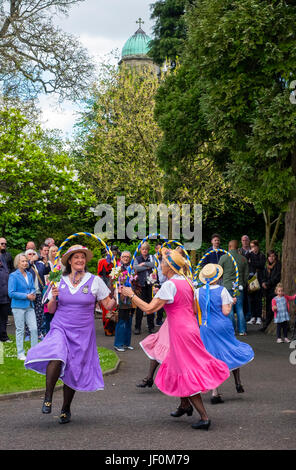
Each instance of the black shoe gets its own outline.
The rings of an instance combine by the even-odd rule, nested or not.
[[[140,329],[135,329],[134,332],[135,335],[139,335],[141,333]]]
[[[42,406],[42,413],[45,414],[50,414],[51,412],[52,403],[51,401],[47,401],[45,398]]]
[[[224,402],[221,397],[220,395],[216,396],[213,396],[211,399],[211,403],[214,404],[224,403]]]
[[[162,326],[163,322],[161,321],[156,321],[156,325],[158,326]]]
[[[149,378],[146,378],[142,380],[142,382],[136,385],[137,387],[142,388],[148,387],[150,388],[152,387],[154,382],[153,383],[153,379]]]
[[[200,420],[200,421],[196,423],[191,426],[193,429],[208,430],[210,426],[211,422],[210,420]]]
[[[183,408],[180,406],[178,407],[176,411],[171,413],[170,415],[173,417],[180,417],[185,414],[189,415],[187,416],[192,416],[193,412],[193,408],[190,404],[189,407],[185,408]]]
[[[149,328],[148,333],[151,334],[155,333],[155,332],[154,328],[150,329]]]
[[[238,393],[244,393],[244,389],[242,385],[240,384],[236,385],[237,394]]]
[[[62,410],[59,418],[59,423],[61,424],[65,424],[70,422],[71,418],[71,413],[70,411],[66,411]]]

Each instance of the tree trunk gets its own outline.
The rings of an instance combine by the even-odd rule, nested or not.
[[[270,247],[270,233],[271,229],[270,218],[269,209],[266,210],[268,211],[263,210],[263,214],[265,222],[265,253],[267,253],[269,251]]]
[[[295,247],[296,237],[296,200],[294,200],[289,203],[288,210],[285,216],[285,232],[282,247],[282,272],[281,281],[284,287],[284,291],[286,295],[291,295],[295,294],[296,290],[295,280],[296,274],[296,251]],[[294,328],[295,316],[295,304],[290,303],[291,325],[292,329]]]
[[[296,250],[295,246],[296,242],[296,200],[289,202],[288,210],[285,216],[285,232],[283,241],[282,246],[282,274],[281,281],[284,287],[284,291],[286,295],[291,295],[295,293],[296,289],[295,281],[296,273]]]

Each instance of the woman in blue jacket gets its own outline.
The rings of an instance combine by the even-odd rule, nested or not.
[[[31,347],[35,346],[38,342],[38,338],[36,318],[34,309],[35,289],[32,274],[26,271],[28,264],[26,256],[22,253],[15,256],[14,265],[17,270],[10,274],[8,284],[8,294],[11,299],[11,306],[16,328],[16,335],[17,357],[21,360],[25,360],[26,358],[24,351],[24,328],[26,323],[30,331],[31,339]]]

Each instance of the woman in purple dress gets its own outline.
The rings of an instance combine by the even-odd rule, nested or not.
[[[96,343],[94,315],[96,302],[100,301],[105,308],[112,310],[116,304],[116,300],[109,297],[110,291],[103,281],[99,277],[86,272],[86,264],[93,256],[91,251],[80,245],[74,245],[64,254],[61,260],[66,269],[58,287],[53,287],[49,298],[48,307],[49,312],[55,314],[50,326],[50,330],[43,341],[28,351],[25,367],[34,370],[39,373],[46,375],[46,389],[42,412],[46,414],[51,413],[52,398],[55,385],[59,377],[63,382],[63,403],[59,422],[63,424],[69,422],[71,417],[70,406],[76,391],[94,391],[104,389],[104,383]]]

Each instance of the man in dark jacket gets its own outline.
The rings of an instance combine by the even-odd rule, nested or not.
[[[5,238],[0,238],[0,258],[3,265],[6,265],[8,270],[9,274],[14,271],[14,270],[13,260],[11,255],[8,251],[7,253],[7,242]]]
[[[202,263],[202,267],[209,263],[218,264],[220,259],[224,252],[214,251],[208,255]],[[212,250],[216,250],[220,248],[220,236],[216,233],[212,235],[211,240],[212,246],[208,249],[206,253],[210,252]]]
[[[5,342],[10,341],[7,333],[7,329],[8,315],[11,314],[11,307],[10,305],[11,301],[8,295],[8,278],[10,273],[14,271],[13,260],[11,254],[7,250],[7,242],[5,238],[1,237],[0,240],[0,341]]]
[[[5,342],[10,341],[7,332],[7,324],[8,316],[10,312],[10,299],[8,295],[8,284],[9,272],[6,264],[3,263],[0,256],[0,341]]]

